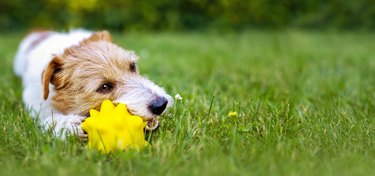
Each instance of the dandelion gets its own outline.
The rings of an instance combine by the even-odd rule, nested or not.
[[[175,96],[176,101],[177,100],[181,100],[180,101],[183,99],[181,95],[177,93]]]
[[[233,118],[237,118],[238,117],[238,113],[235,111],[230,111],[228,114],[229,117]]]

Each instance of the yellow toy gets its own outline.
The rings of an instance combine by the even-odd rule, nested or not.
[[[101,106],[100,112],[95,110],[94,109],[90,110],[90,116],[82,124],[82,129],[88,133],[88,147],[92,149],[96,149],[104,153],[108,153],[115,150],[134,149],[139,150],[144,147],[149,145],[147,141],[145,141],[144,129],[146,124],[141,117],[131,115],[127,110],[126,105],[122,104],[118,104],[116,107],[110,100],[104,100]]]

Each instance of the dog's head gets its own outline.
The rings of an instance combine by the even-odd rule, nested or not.
[[[47,99],[49,95],[49,84],[54,84],[54,94],[52,98],[52,103],[55,109],[66,114],[72,114],[87,115],[90,109],[98,109],[103,100],[108,99],[118,103],[125,103],[131,113],[142,117],[146,120],[155,120],[157,116],[161,115],[172,103],[172,98],[161,88],[139,74],[137,67],[138,56],[134,52],[125,50],[112,43],[110,34],[105,31],[97,32],[77,45],[66,48],[62,55],[56,55],[48,65],[42,74],[43,90],[44,99]]]

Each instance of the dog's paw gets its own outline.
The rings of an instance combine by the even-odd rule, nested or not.
[[[86,118],[86,117],[74,115],[70,116],[69,115],[69,120],[67,121],[66,122],[62,128],[66,129],[69,133],[73,135],[77,135],[81,141],[82,140],[87,139],[87,135],[83,130],[81,125],[82,123]]]
[[[48,129],[47,130],[52,128],[55,136],[59,136],[61,139],[65,139],[67,135],[77,135],[80,139],[84,139],[87,138],[87,134],[83,131],[81,126],[82,122],[86,117],[75,115],[55,115],[52,117],[48,118],[43,121],[44,125],[44,129]]]

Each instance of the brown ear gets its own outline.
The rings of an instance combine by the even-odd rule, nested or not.
[[[60,58],[56,56],[55,56],[45,69],[42,74],[42,78],[43,92],[43,97],[45,101],[48,97],[49,93],[49,84],[51,81],[53,85],[54,84],[53,79],[53,75],[59,71],[61,70],[61,65],[62,63]]]
[[[106,41],[111,42],[112,40],[112,38],[108,31],[104,30],[105,31],[101,31],[93,33],[90,37],[84,40],[83,43],[93,42],[103,40],[101,41]]]

